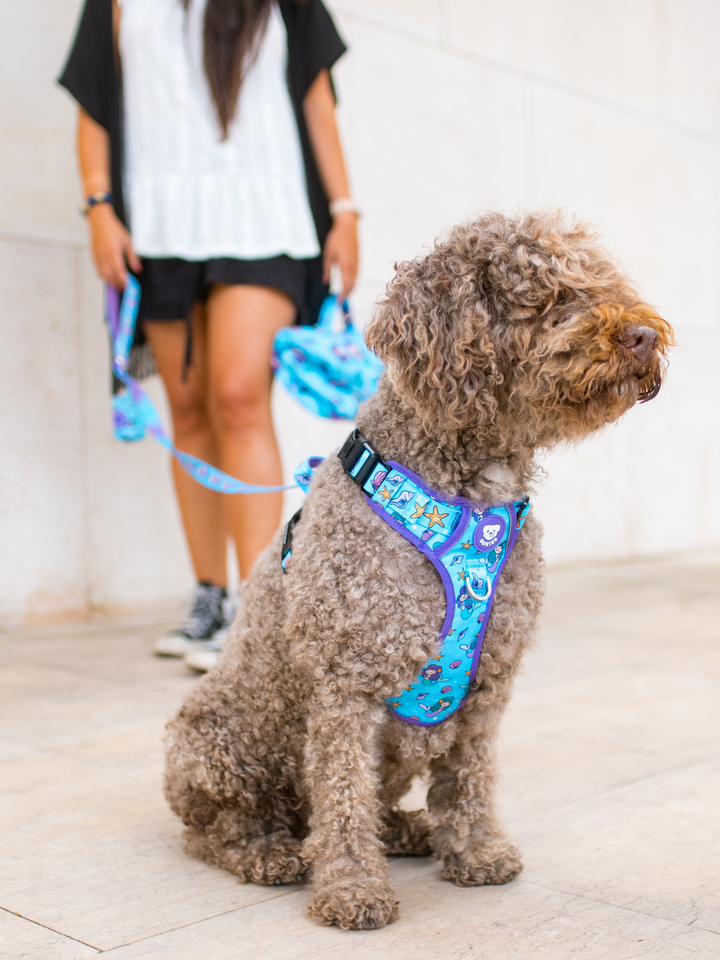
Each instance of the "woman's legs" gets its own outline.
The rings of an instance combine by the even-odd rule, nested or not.
[[[214,465],[218,465],[218,453],[208,412],[207,397],[207,369],[206,326],[204,309],[197,305],[193,312],[193,362],[188,371],[187,381],[183,382],[182,371],[186,342],[186,324],[183,320],[146,322],[144,329],[167,393],[172,419],[175,445],[181,450],[196,456]],[[185,472],[175,458],[171,458],[174,484],[192,563],[197,580],[225,587],[227,582],[226,559],[228,531],[221,495],[200,485]]]
[[[207,335],[208,407],[219,452],[221,469],[246,482],[274,486],[282,484],[282,467],[271,416],[270,399],[272,376],[270,359],[273,339],[278,330],[292,323],[297,309],[289,297],[275,289],[259,286],[214,284],[207,305]],[[269,543],[281,519],[282,493],[225,496],[225,504],[229,526],[236,548],[241,579],[248,576],[258,554]]]

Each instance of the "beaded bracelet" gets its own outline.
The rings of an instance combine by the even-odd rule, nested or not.
[[[353,213],[360,217],[360,211],[355,201],[349,197],[345,197],[334,200],[330,202],[329,207],[331,215],[333,218],[343,213]]]
[[[98,191],[85,198],[85,199],[80,207],[80,212],[82,216],[87,216],[89,212],[94,206],[105,203],[113,204],[113,198],[112,193],[105,191]]]

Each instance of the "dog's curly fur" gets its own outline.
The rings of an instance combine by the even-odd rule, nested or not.
[[[530,514],[498,584],[473,693],[461,710],[436,728],[418,728],[391,716],[385,700],[411,682],[435,650],[447,604],[439,575],[422,554],[376,515],[333,455],[316,472],[295,534],[288,574],[280,570],[280,532],[261,556],[245,588],[236,626],[219,663],[195,688],[169,726],[165,788],[170,804],[186,825],[187,850],[258,884],[287,883],[311,875],[310,916],[345,929],[379,927],[396,919],[399,910],[389,881],[386,854],[435,854],[443,863],[443,877],[462,886],[506,883],[523,869],[518,853],[505,836],[493,808],[494,740],[523,652],[534,638],[543,589],[539,523]],[[457,228],[426,256],[400,265],[368,329],[367,339],[388,366],[377,394],[361,407],[357,426],[385,458],[403,463],[441,493],[483,504],[516,500],[530,489],[536,470],[534,454],[561,441],[578,441],[658,392],[672,330],[639,296],[584,224],[566,225],[557,213],[512,218],[491,214]],[[428,810],[408,814],[397,807],[415,774],[429,777]]]

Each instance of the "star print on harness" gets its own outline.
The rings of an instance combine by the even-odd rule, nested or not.
[[[482,644],[500,575],[529,510],[529,498],[510,503],[484,505],[474,504],[462,498],[447,498],[432,490],[412,471],[392,461],[385,462],[363,436],[355,429],[338,454],[345,471],[364,492],[369,506],[396,531],[413,544],[434,564],[445,586],[447,608],[436,655],[432,656],[415,681],[388,702],[393,714],[409,723],[421,726],[435,726],[456,712],[464,703],[477,674]],[[287,564],[291,550],[292,531],[299,519],[299,512],[287,526],[282,555],[283,569]],[[318,464],[318,457],[308,465],[308,474]]]

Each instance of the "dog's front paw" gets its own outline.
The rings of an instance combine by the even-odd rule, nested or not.
[[[311,918],[321,925],[336,925],[344,930],[359,929],[376,929],[394,921],[398,916],[398,903],[391,888],[381,881],[370,878],[356,879],[350,877],[340,879],[328,885],[321,885],[314,889],[308,907]]]
[[[460,886],[472,886],[488,884],[501,885],[513,880],[524,868],[519,856],[519,852],[504,839],[485,841],[476,847],[470,846],[460,853],[452,852],[443,857],[443,878],[452,881]]]

